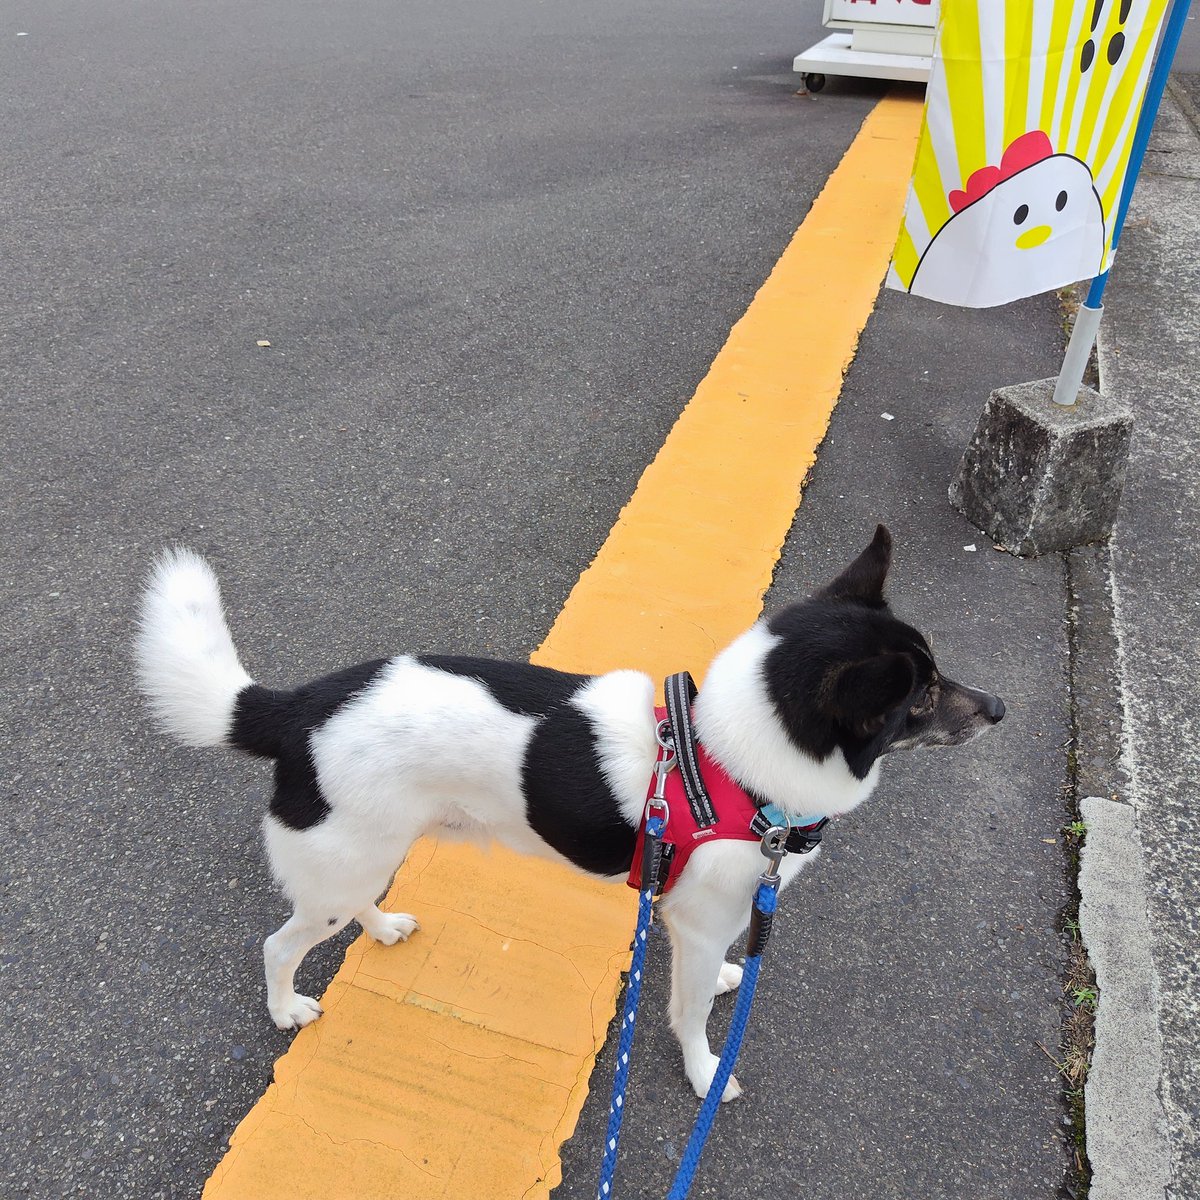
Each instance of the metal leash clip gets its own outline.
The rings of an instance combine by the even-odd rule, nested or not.
[[[655,784],[653,795],[647,801],[646,817],[660,815],[665,823],[669,818],[669,808],[665,796],[667,777],[676,764],[676,754],[669,721],[664,719],[658,723],[656,730],[656,739],[660,748],[660,752],[654,768]]]
[[[760,881],[774,887],[779,885],[779,865],[788,852],[786,846],[791,827],[773,826],[763,836],[760,844],[761,852],[770,861],[760,877]]]
[[[642,866],[642,886],[650,888],[654,896],[661,892],[665,849],[661,838],[669,820],[670,812],[665,796],[668,775],[676,764],[676,754],[668,720],[658,722],[656,737],[660,750],[654,769],[655,781],[653,794],[648,798],[645,813],[645,830]],[[655,818],[661,819],[662,825],[656,833],[650,822]],[[650,924],[655,920],[651,911]]]
[[[787,853],[786,844],[790,831],[790,827],[772,826],[763,836],[760,844],[761,852],[770,861],[759,879],[748,932],[746,954],[748,958],[762,955],[771,932],[773,918],[775,895],[780,885],[779,865]]]

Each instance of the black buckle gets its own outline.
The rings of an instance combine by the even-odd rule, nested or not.
[[[814,824],[802,827],[791,827],[783,846],[787,853],[807,854],[816,848],[822,840],[824,828],[831,818],[825,817]],[[751,821],[750,828],[755,834],[764,835],[772,826],[772,822],[761,809]]]
[[[785,848],[788,853],[806,854],[812,851],[821,843],[824,829],[831,818],[826,817],[813,825],[800,828],[792,828],[785,843]]]

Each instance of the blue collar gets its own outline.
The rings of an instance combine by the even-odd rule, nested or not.
[[[824,814],[810,814],[792,817],[785,813],[777,804],[765,804],[759,810],[772,824],[786,828],[806,828],[820,823],[826,819]]]

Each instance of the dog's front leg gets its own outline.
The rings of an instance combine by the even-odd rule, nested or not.
[[[745,918],[715,913],[710,906],[677,903],[663,907],[672,944],[672,985],[670,1005],[670,1022],[682,1050],[686,1074],[697,1095],[703,1098],[707,1093],[720,1060],[710,1050],[706,1027],[715,992],[722,984],[736,986],[732,979],[733,971],[725,972],[724,953],[741,931]],[[743,1092],[736,1079],[731,1077],[722,1094],[723,1102],[737,1098]]]

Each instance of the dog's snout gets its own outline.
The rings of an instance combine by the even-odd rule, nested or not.
[[[997,724],[1005,717],[1006,707],[1004,703],[999,697],[977,689],[969,688],[962,689],[974,704],[979,715],[984,716],[991,724]]]

